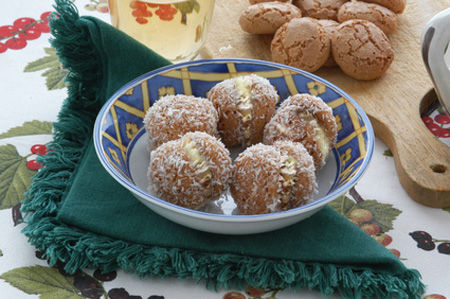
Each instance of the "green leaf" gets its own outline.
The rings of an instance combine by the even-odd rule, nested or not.
[[[74,299],[85,298],[77,294],[79,293],[73,285],[73,280],[71,277],[60,274],[57,269],[53,268],[36,265],[36,266],[16,268],[2,274],[0,277],[13,286],[28,294],[41,294],[40,299],[57,299],[61,298],[70,299]]]
[[[56,49],[52,47],[46,47],[48,48],[44,48],[45,53],[51,55],[56,55]]]
[[[24,71],[25,72],[33,72],[61,65],[56,56],[46,56],[44,57],[39,59],[35,61],[29,63],[25,66]]]
[[[355,206],[355,202],[350,199],[347,196],[343,195],[328,204],[331,207],[339,213],[344,216],[348,216],[347,215]]]
[[[365,200],[365,201],[357,203],[355,207],[368,210],[373,214],[373,218],[372,222],[377,224],[380,228],[382,232],[387,232],[393,228],[393,222],[400,213],[401,215],[401,211],[395,208],[390,204],[381,203],[375,200]]]
[[[3,253],[1,249],[0,250],[0,257],[3,256]]]
[[[0,134],[0,139],[19,136],[37,135],[44,134],[48,134],[48,135],[52,134],[52,122],[34,120],[32,121],[23,123],[23,125],[11,128],[6,133]]]
[[[27,190],[31,183],[31,177],[37,173],[37,171],[28,169],[26,166],[26,158],[19,155],[16,149],[13,145],[8,144],[0,147],[0,209],[4,209],[11,208],[25,198],[24,194]]]
[[[388,149],[384,151],[383,154],[384,155],[389,157],[393,157],[393,155],[390,149]]]
[[[53,90],[62,88],[66,85],[65,80],[65,79],[67,72],[61,69],[48,73],[46,80],[46,85],[49,90]]]
[[[199,13],[200,9],[200,4],[195,0],[194,0],[193,7],[194,11],[198,13]]]
[[[450,207],[448,208],[443,208],[443,210],[450,213]]]

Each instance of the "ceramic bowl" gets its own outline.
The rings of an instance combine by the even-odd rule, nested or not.
[[[292,67],[265,61],[242,59],[218,59],[216,60],[199,60],[165,67],[145,74],[128,83],[115,93],[103,106],[96,120],[94,131],[94,144],[99,159],[109,174],[144,204],[158,214],[182,225],[207,232],[226,234],[245,234],[265,232],[281,228],[305,219],[318,211],[328,203],[350,189],[361,177],[368,165],[372,155],[374,143],[374,134],[369,119],[357,103],[344,92],[330,83],[314,75]],[[204,97],[213,86],[222,80],[250,73],[254,73],[266,78],[276,87],[281,102],[289,96],[298,93],[309,93],[320,97],[332,108],[338,124],[338,134],[337,143],[324,168],[319,171],[318,176],[319,193],[311,203],[288,211],[257,215],[237,215],[232,197],[227,193],[200,211],[187,209],[167,202],[147,192],[148,183],[147,170],[149,163],[149,155],[143,121],[146,110],[161,97],[168,94],[184,94]],[[235,156],[239,149],[231,149]]]

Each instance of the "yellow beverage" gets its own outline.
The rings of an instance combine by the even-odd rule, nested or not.
[[[109,6],[112,25],[128,34],[170,61],[175,62],[186,61],[195,57],[205,40],[207,29],[211,20],[214,4],[214,0],[143,0],[139,1],[131,0],[109,0]]]

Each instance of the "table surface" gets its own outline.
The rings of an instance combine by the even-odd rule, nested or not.
[[[20,223],[20,205],[21,195],[29,183],[29,176],[37,172],[39,165],[35,163],[36,151],[43,150],[43,145],[51,141],[51,123],[56,121],[58,112],[67,94],[63,82],[65,71],[59,67],[55,53],[51,51],[48,40],[50,33],[34,32],[35,39],[27,41],[26,45],[9,41],[7,50],[2,46],[9,40],[1,35],[6,26],[23,22],[25,18],[40,19],[42,14],[52,10],[52,0],[18,0],[9,2],[0,9],[0,90],[4,93],[1,99],[2,107],[0,114],[0,221],[2,229],[0,236],[0,298],[34,298],[46,293],[49,298],[60,298],[64,292],[69,292],[72,298],[83,298],[87,296],[86,289],[61,274],[45,262],[20,232],[24,225]],[[441,252],[446,243],[450,243],[450,209],[434,209],[423,206],[410,199],[399,183],[393,160],[386,146],[377,138],[373,158],[367,172],[345,200],[369,210],[382,211],[383,216],[375,220],[383,224],[384,230],[376,237],[389,249],[397,254],[407,267],[419,270],[427,287],[426,296],[432,298],[450,298],[450,263],[449,246],[446,253]],[[85,274],[104,293],[103,298],[114,298],[113,293],[124,291],[139,298],[271,298],[323,298],[320,294],[314,291],[260,290],[249,287],[245,290],[207,290],[203,284],[188,280],[162,279],[153,278],[141,279],[131,274],[119,271],[106,278],[100,276],[93,270],[85,269]],[[423,120],[433,133],[450,147],[450,121],[442,112],[436,110]],[[81,15],[92,15],[110,23],[108,12],[97,0],[73,0]],[[420,231],[426,232],[433,238],[434,248],[429,250],[421,249],[410,234]],[[363,227],[369,234],[377,231],[378,226],[370,224]],[[61,283],[54,284],[55,279]]]

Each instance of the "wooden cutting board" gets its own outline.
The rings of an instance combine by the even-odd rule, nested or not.
[[[424,66],[420,49],[420,36],[427,21],[438,12],[450,6],[450,0],[408,0],[406,9],[399,17],[399,26],[397,32],[389,36],[396,56],[388,72],[380,79],[367,82],[354,80],[342,73],[339,68],[323,68],[315,73],[338,86],[355,99],[369,116],[377,136],[391,149],[400,181],[411,198],[425,205],[438,208],[450,206],[450,148],[436,138],[426,127],[420,117],[420,110],[433,100],[432,83]],[[217,0],[210,31],[201,55],[205,57],[222,58],[228,57],[270,60],[270,46],[271,36],[260,36],[247,34],[241,30],[238,21],[241,11],[249,5],[247,0]]]

